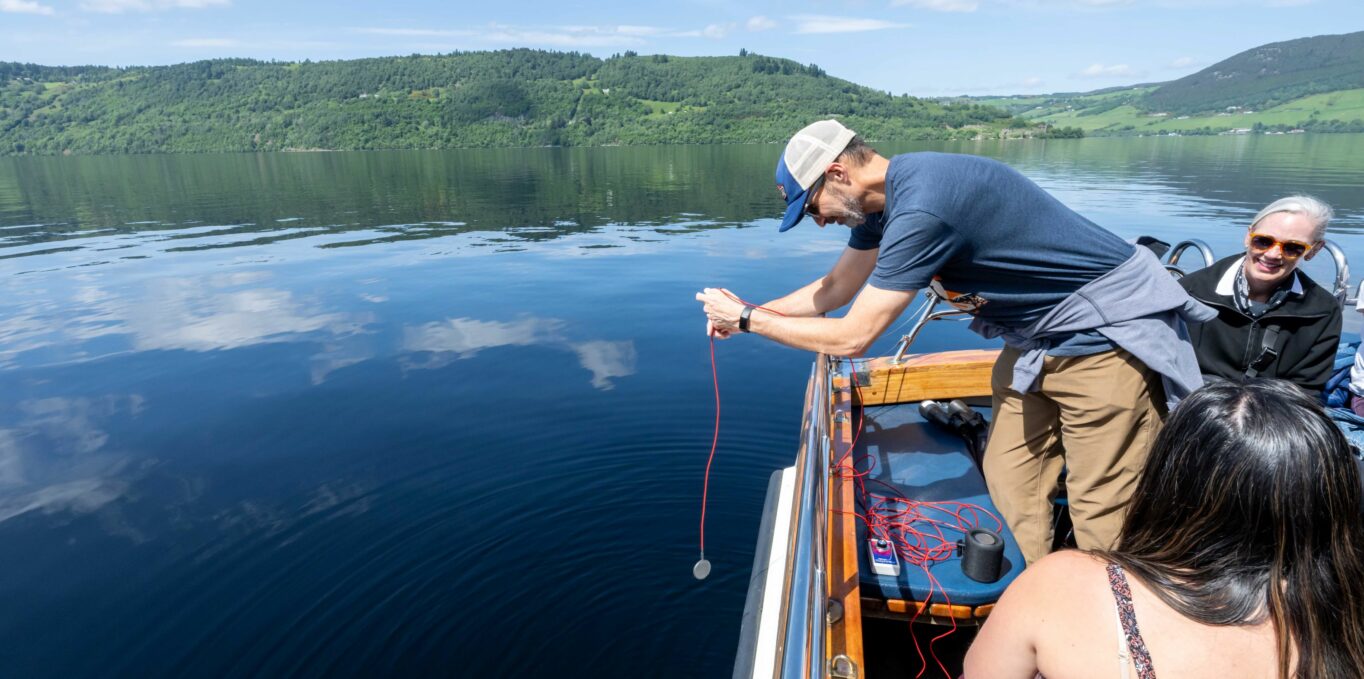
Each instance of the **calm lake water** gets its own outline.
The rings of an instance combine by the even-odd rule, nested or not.
[[[716,347],[725,413],[710,494],[707,553],[716,570],[704,584],[693,580],[701,483],[714,416],[709,357],[695,291],[721,284],[754,301],[771,298],[823,274],[847,238],[842,226],[775,232],[780,202],[771,177],[778,146],[693,147],[0,159],[0,602],[0,675],[31,677],[375,676],[379,675],[720,677],[730,674],[766,478],[794,456],[811,355],[745,336]],[[1011,163],[1079,211],[1125,237],[1204,238],[1222,255],[1237,247],[1248,219],[1273,197],[1306,190],[1332,203],[1340,214],[1331,236],[1364,271],[1364,136],[1296,136],[1080,140],[883,146],[888,152],[933,149],[990,155]],[[921,341],[924,349],[986,345],[950,322]],[[1321,281],[1335,275],[1325,256],[1307,267]]]

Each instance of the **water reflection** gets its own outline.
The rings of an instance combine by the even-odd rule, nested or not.
[[[627,377],[634,374],[637,357],[633,341],[612,342],[608,341],[593,341],[569,345],[577,354],[581,365],[592,373],[591,384],[598,389],[607,390],[614,388],[613,379]]]
[[[103,423],[117,417],[136,417],[143,411],[144,399],[136,395],[118,397],[43,398],[19,401],[15,406],[17,418],[0,429],[0,522],[32,512],[74,516],[95,513],[123,496],[153,461],[136,459],[130,452],[106,449],[110,438]],[[143,542],[144,536],[119,519],[108,522],[111,532]]]
[[[471,358],[485,348],[508,346],[523,346],[556,341],[564,323],[556,319],[526,318],[511,322],[494,322],[465,318],[456,318],[441,322],[429,323],[419,327],[404,329],[403,349],[413,352],[425,352],[431,354],[423,362],[408,364],[414,368],[440,368],[455,360]]]
[[[28,249],[38,244],[81,243],[87,239],[132,234],[163,237],[169,251],[265,245],[287,240],[368,231],[367,237],[329,242],[334,247],[416,240],[477,232],[497,232],[514,241],[534,242],[620,223],[663,226],[692,221],[697,211],[717,223],[739,223],[774,212],[769,187],[731,181],[734,171],[754,177],[772,160],[745,147],[670,147],[649,149],[474,150],[455,152],[402,152],[0,159],[0,256],[30,254],[53,248]]]
[[[631,375],[635,373],[636,353],[633,341],[604,341],[571,342],[562,335],[567,322],[559,319],[527,317],[511,322],[484,321],[468,318],[457,318],[404,328],[402,349],[413,354],[402,358],[403,367],[416,370],[444,368],[455,361],[473,358],[482,350],[497,347],[543,345],[566,347],[576,355],[580,365],[592,374],[591,384],[599,390],[613,389],[613,380]]]
[[[225,248],[269,248],[297,240],[322,248],[359,247],[481,234],[467,244],[511,251],[569,235],[594,233],[619,224],[660,235],[746,223],[776,216],[779,205],[768,181],[776,146],[746,146],[504,150],[62,158],[0,157],[0,259],[67,255],[66,266]],[[1304,190],[1344,208],[1338,227],[1352,233],[1362,227],[1354,159],[1364,152],[1364,135],[1297,135],[1235,137],[880,144],[885,153],[935,149],[992,156],[1014,165],[1087,214],[1115,215],[1103,223],[1125,230],[1137,216],[1154,222],[1200,220],[1213,224],[1247,218],[1274,197]],[[616,239],[583,247],[612,247],[640,234],[616,234]]]
[[[14,366],[22,354],[47,349],[55,350],[57,356],[45,356],[43,360],[88,360],[119,351],[183,350],[210,351],[236,348],[267,342],[288,342],[306,334],[340,338],[362,332],[374,316],[363,311],[325,311],[320,299],[291,290],[255,286],[272,275],[264,271],[243,271],[202,277],[166,277],[128,287],[108,287],[89,277],[56,283],[49,289],[18,291],[0,304],[6,315],[0,322],[0,367]],[[2,286],[18,288],[23,284],[11,278]]]

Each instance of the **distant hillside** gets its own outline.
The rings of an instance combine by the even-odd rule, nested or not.
[[[1000,110],[971,103],[948,104],[889,94],[826,75],[819,67],[756,55],[689,58],[627,54],[602,60],[585,54],[516,50],[323,62],[288,63],[235,59],[139,68],[57,67],[0,62],[0,153],[109,153],[530,146],[783,141],[797,128],[822,117],[838,116],[869,139],[967,138],[985,135],[1031,135],[1030,126]]]
[[[1192,114],[1222,111],[1229,107],[1259,110],[1311,95],[1342,90],[1364,88],[1364,31],[1340,35],[1327,35],[1268,44],[1238,54],[1191,75],[1163,85],[1145,96],[1141,107],[1150,112],[1162,111],[1177,114]]]
[[[941,100],[945,103],[970,103],[998,107],[1027,120],[1058,126],[1073,126],[1098,135],[1177,134],[1213,134],[1240,131],[1276,133],[1297,130],[1324,132],[1364,132],[1364,31],[1342,35],[1330,35],[1269,44],[1246,51],[1177,81],[1096,90],[1092,92],[998,97],[963,97]]]

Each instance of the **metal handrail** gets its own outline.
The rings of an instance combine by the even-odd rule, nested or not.
[[[802,426],[802,444],[797,456],[795,468],[795,495],[792,509],[780,620],[784,621],[777,640],[779,659],[777,676],[781,679],[818,679],[825,676],[827,664],[825,641],[828,597],[824,548],[828,517],[827,493],[830,463],[830,441],[827,418],[831,393],[830,358],[821,354],[813,367]]]
[[[930,290],[925,296],[924,310],[909,332],[902,336],[898,343],[894,356],[891,360],[892,364],[898,365],[904,362],[908,350],[918,335],[929,322],[951,317],[969,315],[968,311],[956,309],[947,309],[939,311],[933,311],[942,300],[940,296]]]
[[[1323,247],[1331,256],[1336,268],[1336,274],[1332,288],[1333,295],[1342,303],[1349,304],[1355,301],[1348,299],[1350,273],[1347,258],[1343,251],[1332,241],[1325,240]]]
[[[1204,266],[1210,266],[1215,263],[1216,259],[1210,246],[1205,242],[1199,239],[1189,239],[1180,242],[1171,248],[1166,263],[1172,266],[1177,265],[1181,256],[1185,250],[1191,247],[1197,249],[1200,253],[1204,261]]]

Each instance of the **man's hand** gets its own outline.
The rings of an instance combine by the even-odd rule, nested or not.
[[[703,303],[703,311],[707,317],[707,333],[723,340],[738,331],[739,318],[744,306],[733,294],[724,289],[706,288],[701,292],[696,294],[695,299]]]

